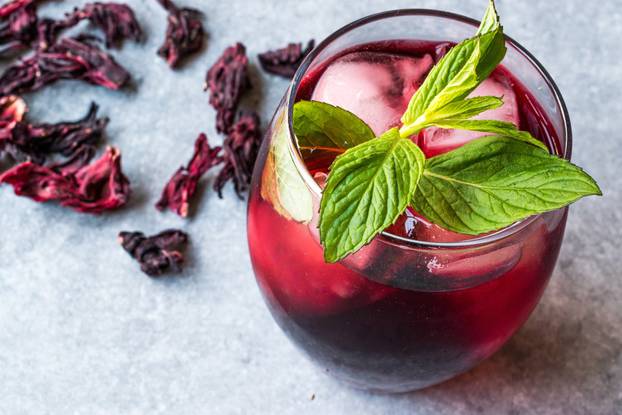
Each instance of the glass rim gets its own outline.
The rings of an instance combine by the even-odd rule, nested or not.
[[[294,154],[293,161],[306,184],[315,196],[321,197],[322,191],[320,187],[308,171],[298,147],[292,124],[293,114],[293,106],[300,83],[307,70],[316,57],[328,46],[345,34],[357,28],[369,23],[388,18],[404,16],[419,16],[443,18],[469,24],[477,28],[480,22],[472,18],[455,13],[431,9],[419,8],[408,8],[391,10],[372,14],[354,21],[342,27],[331,34],[318,44],[305,58],[297,70],[294,76],[287,94],[287,115],[290,140],[290,151]],[[483,236],[457,242],[434,242],[417,240],[393,234],[386,231],[381,232],[378,237],[390,243],[408,246],[414,248],[462,248],[482,246],[510,237],[528,226],[544,214],[530,216],[502,229]],[[515,49],[537,71],[553,93],[556,104],[560,110],[563,127],[561,140],[563,145],[563,152],[560,156],[570,161],[572,150],[572,130],[568,110],[564,100],[558,87],[548,72],[535,56],[519,43],[509,36],[505,35],[506,43]]]

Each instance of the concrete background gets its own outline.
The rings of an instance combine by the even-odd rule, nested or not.
[[[32,119],[44,121],[79,118],[93,99],[111,119],[107,141],[122,148],[124,168],[133,183],[134,197],[127,209],[97,218],[15,197],[7,186],[0,191],[0,414],[352,414],[622,414],[622,281],[619,260],[622,218],[619,170],[622,148],[620,133],[622,70],[619,51],[622,23],[619,0],[498,1],[505,31],[533,52],[556,79],[569,107],[575,132],[574,159],[600,182],[606,197],[584,200],[572,207],[565,242],[555,275],[539,307],[523,329],[497,355],[470,372],[444,384],[420,392],[395,396],[375,395],[352,390],[324,376],[291,345],[272,320],[256,288],[247,251],[245,231],[245,206],[228,187],[221,201],[209,190],[202,195],[196,217],[188,221],[153,210],[162,186],[175,168],[189,158],[196,135],[205,130],[214,144],[222,140],[213,129],[214,115],[201,88],[205,71],[227,45],[239,40],[246,43],[254,65],[257,53],[293,40],[321,39],[348,22],[373,12],[402,7],[438,8],[480,18],[486,4],[485,0],[298,1],[232,0],[225,2],[193,0],[179,1],[204,10],[210,35],[207,49],[177,73],[170,71],[155,52],[163,37],[166,16],[154,0],[130,0],[147,34],[144,45],[127,44],[113,54],[135,75],[135,91],[116,92],[68,81],[28,96]],[[190,231],[192,239],[189,262],[184,278],[153,280],[141,274],[129,256],[116,245],[117,231],[136,228],[151,233],[176,225]],[[252,70],[256,88],[247,105],[256,106],[267,122],[288,83]],[[45,14],[57,15],[82,1],[65,1],[46,4]]]

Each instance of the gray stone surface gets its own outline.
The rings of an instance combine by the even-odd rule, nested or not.
[[[256,53],[294,39],[322,38],[352,20],[386,8],[413,7],[437,8],[479,17],[485,5],[485,0],[275,1],[271,0],[179,1],[205,10],[210,38],[207,50],[178,72],[171,72],[155,53],[163,35],[165,16],[154,0],[130,0],[146,30],[147,40],[143,45],[128,44],[114,54],[135,74],[136,91],[114,92],[76,83],[61,83],[28,97],[34,119],[50,121],[81,116],[93,99],[111,119],[108,141],[122,149],[124,166],[134,185],[134,197],[128,209],[96,218],[15,197],[9,187],[0,191],[0,414],[349,414],[622,414],[622,283],[619,259],[622,222],[620,172],[622,149],[620,133],[622,70],[619,54],[622,24],[619,0],[498,1],[506,30],[544,63],[560,86],[570,109],[575,135],[574,160],[596,176],[607,196],[582,201],[572,208],[563,250],[553,279],[539,307],[523,329],[498,354],[474,370],[447,383],[420,392],[396,396],[376,395],[352,390],[326,377],[301,356],[274,324],[256,288],[248,256],[245,232],[245,206],[228,187],[223,201],[210,192],[203,194],[196,218],[186,221],[152,209],[161,187],[174,168],[188,158],[197,132],[206,131],[214,143],[222,140],[213,130],[214,114],[201,87],[205,70],[227,45],[239,39],[246,42],[254,64]],[[192,233],[191,260],[183,278],[155,280],[145,277],[116,243],[116,233],[125,228],[151,232],[178,225]],[[252,71],[256,89],[248,104],[257,106],[267,121],[286,87],[286,81],[263,76],[257,69]],[[54,16],[81,2],[69,1],[47,4],[46,13]]]

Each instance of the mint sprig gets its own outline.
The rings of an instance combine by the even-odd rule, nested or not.
[[[503,30],[494,7],[494,2],[491,1],[483,21],[475,37],[466,40],[453,47],[432,69],[421,86],[413,96],[406,111],[401,119],[403,125],[400,129],[400,135],[407,136],[414,134],[424,128],[427,119],[447,105],[465,99],[484,80],[488,77],[505,56],[506,50]]]
[[[506,50],[503,30],[492,0],[475,36],[460,43],[449,51],[430,72],[422,85],[411,99],[399,129],[395,128],[376,138],[366,124],[353,114],[340,108],[313,101],[301,101],[294,105],[294,128],[301,150],[326,150],[341,153],[332,164],[320,206],[320,237],[326,262],[336,262],[365,245],[396,220],[409,204],[434,223],[453,231],[473,235],[500,229],[529,216],[563,207],[585,196],[602,194],[596,182],[580,168],[563,159],[550,154],[546,146],[526,131],[521,131],[513,124],[495,120],[477,120],[472,117],[502,105],[502,99],[495,97],[468,97],[471,92],[486,79],[503,58]],[[469,130],[492,134],[472,141],[459,148],[427,160],[419,148],[409,137],[431,126],[440,128]]]

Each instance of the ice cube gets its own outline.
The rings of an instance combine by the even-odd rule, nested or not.
[[[495,249],[478,255],[469,255],[463,258],[452,260],[451,259],[441,262],[437,261],[429,266],[430,271],[436,275],[446,277],[465,279],[471,279],[486,280],[501,275],[514,267],[518,262],[521,257],[521,250],[519,245],[515,244],[501,248]]]
[[[401,117],[406,108],[411,97],[419,87],[434,63],[432,57],[427,54],[419,58],[372,52],[357,52],[343,56],[331,64],[321,76],[315,88],[311,99],[328,103],[345,109],[352,112],[365,121],[378,136],[390,128],[398,125]]]
[[[349,268],[362,274],[373,280],[396,287],[415,290],[424,289],[447,289],[454,282],[440,279],[435,272],[449,262],[463,257],[455,256],[452,251],[438,253],[434,249],[429,250],[411,251],[407,249],[402,249],[390,242],[380,239],[375,239],[368,245],[342,260]],[[422,241],[435,242],[458,242],[470,238],[470,236],[451,232],[431,223],[409,207],[406,212],[399,217],[395,224],[387,228],[388,232],[394,235]],[[438,267],[429,267],[435,260]]]
[[[491,251],[483,251],[477,254],[465,254],[458,250],[454,252],[448,251],[439,251],[438,255],[428,258],[426,266],[429,272],[438,276],[466,279],[479,277],[486,278],[495,273],[502,273],[513,267],[520,257],[520,247],[513,245]],[[395,225],[389,231],[421,241],[436,243],[457,243],[473,238],[473,236],[458,233],[447,230],[431,222],[409,207]]]
[[[477,88],[471,93],[470,97],[483,96],[494,96],[502,98],[504,103],[501,107],[481,113],[474,119],[484,119],[505,121],[510,122],[518,126],[520,120],[517,101],[515,93],[511,86],[510,81],[501,74],[496,73],[487,79]],[[459,130],[444,130],[439,128],[431,127],[424,131],[420,140],[419,144],[426,156],[430,157],[450,151],[465,144],[470,141],[488,134],[487,133]]]

